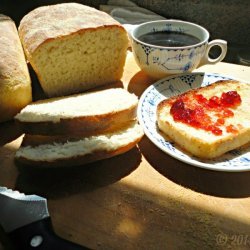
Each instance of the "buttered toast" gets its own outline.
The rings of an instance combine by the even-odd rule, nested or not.
[[[249,110],[250,104],[250,84],[245,83],[233,80],[222,80],[208,86],[188,91],[180,95],[169,98],[160,102],[157,107],[157,123],[160,130],[183,149],[195,156],[202,158],[212,159],[250,142],[250,114]]]

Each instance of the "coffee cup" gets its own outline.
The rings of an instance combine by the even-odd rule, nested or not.
[[[195,69],[205,64],[214,64],[223,60],[227,51],[227,42],[219,39],[209,41],[209,32],[202,26],[189,22],[178,20],[160,20],[156,21],[152,21],[140,24],[130,31],[132,49],[136,62],[143,72],[156,79],[159,79],[169,75],[191,72]],[[220,53],[217,58],[212,58],[209,56],[209,52],[213,46],[220,46]]]

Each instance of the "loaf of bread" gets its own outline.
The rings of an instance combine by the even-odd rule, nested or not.
[[[63,97],[59,97],[42,100],[29,104],[16,115],[15,119],[21,127],[24,132],[28,134],[45,135],[68,135],[77,134],[83,136],[95,135],[100,133],[104,133],[115,130],[124,126],[129,122],[136,119],[136,114],[138,101],[138,97],[122,88],[110,88],[112,89],[107,89],[89,92]]]
[[[15,157],[16,161],[23,164],[32,166],[47,167],[69,166],[82,165],[121,154],[131,149],[139,142],[143,135],[142,127],[134,121],[127,126],[110,133],[87,137],[72,137],[68,136],[64,137],[61,136],[53,137],[30,135],[25,135],[22,145],[17,151]]]
[[[30,12],[21,20],[19,28],[19,35],[27,57],[38,77],[40,83],[45,93],[48,97],[52,97],[72,94],[81,92],[91,88],[120,80],[122,76],[123,72],[128,44],[128,38],[127,33],[123,26],[106,13],[84,5],[75,3],[63,3],[54,5],[40,7]]]
[[[32,101],[32,93],[30,76],[29,74],[27,65],[16,27],[14,21],[7,16],[0,14],[0,114],[0,122],[4,122],[10,120],[25,106]]]
[[[214,83],[208,86],[189,91],[185,93],[162,101],[157,107],[157,121],[159,129],[185,151],[197,157],[210,159],[220,156],[224,153],[239,147],[250,142],[250,114],[249,110],[250,104],[250,84],[231,80],[227,80]]]

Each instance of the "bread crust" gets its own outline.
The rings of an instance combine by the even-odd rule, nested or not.
[[[36,135],[49,135],[53,136],[58,135],[75,135],[88,136],[101,134],[113,131],[125,126],[132,121],[136,119],[137,111],[138,97],[122,88],[111,88],[97,91],[92,91],[81,94],[77,94],[65,97],[52,98],[38,101],[31,104],[24,108],[20,113],[15,116],[15,121],[24,133]],[[76,113],[73,111],[77,110]]]
[[[247,96],[250,92],[250,85],[248,84],[232,80],[228,80],[226,81],[219,81],[206,87],[202,87],[197,89],[191,90],[178,96],[174,96],[159,103],[157,110],[157,123],[160,130],[168,136],[182,148],[189,153],[201,158],[210,159],[220,156],[229,151],[244,145],[250,141],[250,124],[248,124],[248,117],[243,117],[244,125],[237,133],[227,133],[220,136],[213,135],[212,133],[205,131],[201,132],[204,134],[198,135],[200,131],[186,124],[175,122],[169,113],[171,105],[178,97],[188,95],[195,93],[203,94],[212,93],[212,95],[217,92],[222,92],[224,88],[228,91],[229,89],[236,90],[242,93],[242,102],[244,102],[244,106],[239,109],[243,109],[243,113],[247,114],[247,106],[249,105],[248,96]],[[243,94],[245,88],[247,90],[245,94]],[[233,121],[236,123],[239,121]]]
[[[20,163],[27,165],[41,167],[61,167],[83,165],[92,162],[112,157],[126,152],[133,148],[140,141],[143,136],[143,131],[139,124],[135,121],[128,123],[128,125],[110,133],[103,133],[99,136],[94,136],[86,137],[69,135],[67,136],[54,136],[24,135],[20,149],[26,149],[26,154],[21,153],[15,155],[16,163]],[[50,159],[40,151],[44,146],[50,146],[53,152],[58,152],[58,154],[51,159]],[[65,149],[68,153],[71,149],[68,144],[74,145],[78,145],[77,148],[72,149],[73,154],[69,157],[64,157]],[[32,157],[31,149],[34,149],[36,153]],[[88,148],[88,143],[92,141],[91,146]],[[114,135],[116,138],[116,143],[112,138]],[[83,144],[77,144],[83,140]],[[86,151],[85,148],[90,149],[90,151]],[[111,143],[112,147],[108,147]],[[128,134],[126,132],[130,130]],[[27,154],[28,150],[30,154]]]
[[[23,122],[16,119],[16,122],[23,132],[27,134],[40,135],[75,135],[88,136],[111,132],[121,128],[121,127],[125,126],[132,121],[136,119],[136,115],[137,105],[133,105],[128,109],[101,115],[94,115],[81,117],[77,117],[70,119],[62,119],[58,122]]]
[[[130,143],[125,146],[124,146],[112,151],[109,151],[101,150],[93,152],[93,153],[82,156],[76,156],[73,158],[62,159],[54,161],[34,161],[23,157],[15,158],[15,162],[30,166],[43,167],[62,167],[79,166],[105,159],[113,157],[117,155],[122,154],[130,150],[134,147],[135,147],[137,143],[141,140],[141,138],[137,138],[137,139]]]
[[[87,30],[92,30],[113,27],[117,27],[124,31],[125,31],[124,27],[120,23],[115,20],[108,14],[91,7],[76,3],[64,3],[62,4],[58,4],[46,6],[39,7],[33,10],[23,17],[21,21],[18,29],[20,37],[29,60],[32,59],[32,55],[36,49],[44,43],[54,39],[60,38],[65,36],[69,36],[75,33],[79,33],[84,32]]]
[[[29,73],[23,50],[20,42],[15,24],[13,20],[7,16],[0,14],[0,111],[1,115],[0,118],[0,122],[11,120],[20,110],[32,101],[32,95],[31,82]]]

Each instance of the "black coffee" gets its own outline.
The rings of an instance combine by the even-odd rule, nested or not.
[[[198,38],[192,35],[183,33],[175,32],[161,31],[163,32],[154,32],[145,34],[138,37],[138,41],[139,40],[146,43],[159,46],[174,47],[180,47],[192,45],[199,43],[200,41]]]

